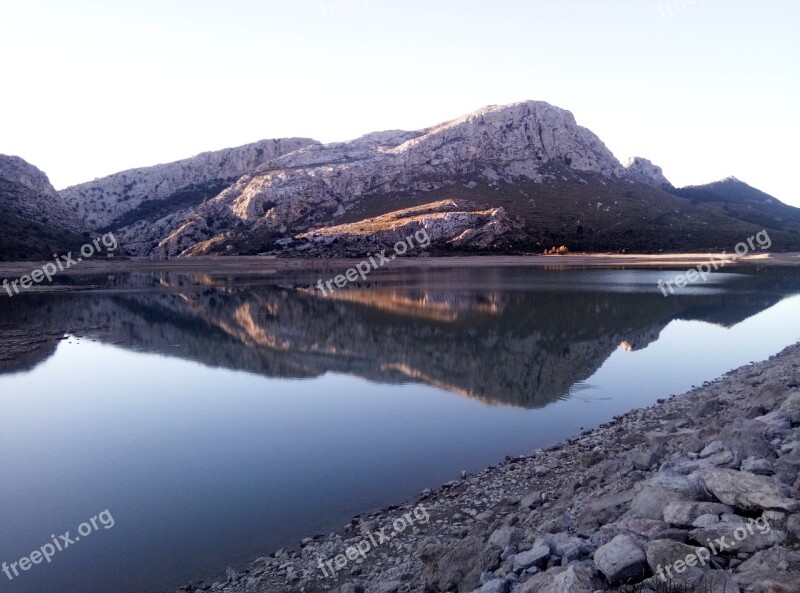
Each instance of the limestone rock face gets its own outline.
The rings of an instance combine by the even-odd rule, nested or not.
[[[181,216],[159,221],[154,225],[126,228],[122,234],[127,244],[137,244],[139,253],[178,254],[205,240],[219,241],[218,235],[237,229],[238,233],[273,238],[283,238],[324,226],[354,210],[365,198],[419,194],[450,186],[456,191],[461,183],[483,183],[492,188],[500,182],[523,178],[537,182],[554,178],[552,164],[580,172],[589,172],[616,178],[625,177],[625,170],[597,136],[577,125],[571,113],[543,102],[532,101],[503,106],[490,106],[449,122],[415,132],[393,131],[374,133],[352,141],[325,145],[312,144],[267,161],[251,174],[244,176],[216,197]]]
[[[73,207],[88,224],[96,228],[105,226],[149,200],[162,200],[183,191],[200,188],[214,181],[212,195],[218,194],[220,185],[228,185],[246,173],[252,172],[262,163],[317,142],[303,138],[285,138],[264,140],[234,148],[202,153],[196,156],[171,163],[128,170],[89,182],[69,187],[60,192],[64,200]]]
[[[299,234],[296,238],[287,240],[285,247],[287,252],[298,251],[323,257],[332,252],[331,245],[336,244],[335,254],[357,256],[364,253],[379,251],[381,247],[394,245],[405,240],[409,254],[419,255],[431,242],[488,249],[508,235],[520,230],[520,226],[510,219],[503,208],[477,208],[468,203],[451,200],[445,200],[423,206],[396,211],[385,215],[349,224],[322,228]]]
[[[38,193],[53,197],[57,197],[57,192],[50,183],[48,178],[44,172],[17,156],[0,155],[0,178],[13,183],[17,183],[29,189]]]
[[[625,170],[629,178],[661,189],[668,189],[674,187],[663,174],[662,168],[656,165],[646,158],[638,157],[631,157],[625,166]]]
[[[0,204],[6,213],[10,213],[35,222],[49,221],[59,227],[74,231],[82,230],[83,226],[72,208],[68,206],[51,184],[45,173],[18,156],[0,155]]]

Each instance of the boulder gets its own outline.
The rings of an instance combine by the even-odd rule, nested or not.
[[[592,593],[598,588],[593,585],[594,578],[596,571],[590,563],[579,562],[565,567],[556,567],[535,575],[518,588],[514,588],[514,593]]]
[[[530,550],[516,554],[513,560],[513,569],[516,571],[522,571],[532,567],[542,568],[545,566],[550,555],[550,550],[549,546],[543,543],[538,543]]]
[[[790,422],[794,426],[800,425],[800,391],[795,390],[782,404],[779,409],[780,414]]]
[[[488,543],[492,546],[501,549],[505,549],[510,546],[517,545],[522,539],[524,533],[520,530],[510,526],[502,526],[494,531],[489,538]]]
[[[427,537],[420,541],[417,548],[417,554],[425,567],[425,581],[430,586],[436,587],[443,592],[455,588],[460,591],[471,591],[477,588],[480,583],[480,576],[484,571],[496,569],[499,565],[499,551],[493,550],[491,546],[483,543],[482,539],[476,536],[469,536],[453,544],[445,545],[439,538]]]
[[[540,507],[543,503],[543,498],[541,492],[532,492],[527,495],[523,497],[520,503],[521,508],[526,509],[534,509]]]
[[[609,542],[598,548],[594,555],[594,563],[612,585],[622,584],[632,579],[640,580],[648,576],[649,572],[645,553],[635,539],[628,535],[618,535]]]
[[[690,539],[710,548],[714,552],[730,555],[740,553],[752,554],[759,551],[782,543],[787,539],[784,532],[768,528],[763,528],[752,522],[747,524],[721,523],[711,526],[698,528],[690,532]]]
[[[733,508],[724,504],[707,502],[677,501],[668,504],[665,508],[663,514],[664,521],[673,525],[686,527],[693,526],[696,519],[703,515],[711,514],[718,516],[727,513],[733,513]]]
[[[667,539],[649,541],[646,547],[646,556],[648,565],[653,574],[659,577],[674,578],[674,575],[682,575],[688,573],[702,572],[705,566],[709,565],[711,554],[707,548],[691,546]]]
[[[603,545],[609,542],[618,535],[631,535],[638,540],[644,540],[653,539],[658,533],[662,532],[670,527],[666,522],[647,519],[642,519],[635,517],[630,517],[619,521],[602,526],[590,538],[591,543],[597,546]]]
[[[479,588],[474,590],[473,593],[508,593],[510,589],[510,585],[509,582],[503,579],[491,579]]]
[[[772,475],[774,472],[772,465],[768,460],[756,457],[747,457],[741,464],[740,469],[757,475]]]
[[[631,502],[630,513],[641,518],[661,520],[663,516],[664,509],[670,502],[693,500],[697,492],[697,487],[695,483],[685,476],[660,473],[655,476],[641,483],[640,489]]]
[[[583,554],[587,555],[593,552],[597,548],[587,541],[564,532],[555,534],[548,534],[542,537],[541,541],[549,547],[551,554],[561,557],[563,565],[579,559]]]
[[[643,582],[643,591],[651,590],[655,591],[673,593],[741,593],[741,590],[730,573],[724,570],[691,571],[687,570],[679,574],[673,573],[672,578],[663,578],[655,576]]]
[[[633,460],[634,467],[639,470],[644,471],[651,469],[655,465],[659,464],[663,456],[663,449],[660,447],[653,447],[642,452],[635,456]]]
[[[770,571],[775,572],[783,562],[786,569],[800,570],[800,552],[781,546],[774,546],[774,547],[758,552],[740,564],[735,571],[737,573],[742,573],[754,571]]]
[[[799,508],[797,502],[787,498],[776,484],[768,478],[747,472],[724,469],[700,469],[692,475],[701,479],[710,493],[724,504],[748,511],[754,511],[772,509],[794,512]]]

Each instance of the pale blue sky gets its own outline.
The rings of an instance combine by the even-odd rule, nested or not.
[[[595,131],[621,161],[634,154],[651,158],[678,185],[704,182],[733,175],[799,207],[796,138],[800,137],[800,3],[786,0],[763,2],[736,0],[655,1],[433,0],[157,1],[147,0],[0,0],[0,49],[3,59],[0,99],[0,153],[18,154],[43,169],[58,188],[128,168],[175,160],[201,152],[272,137],[306,136],[325,141],[345,140],[379,129],[418,129],[488,105],[536,98],[573,111],[579,123]]]

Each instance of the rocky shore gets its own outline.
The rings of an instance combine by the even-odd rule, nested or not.
[[[257,560],[247,571],[228,570],[226,583],[185,585],[179,591],[237,593],[334,591],[338,593],[470,592],[493,593],[591,593],[600,591],[737,593],[789,593],[800,589],[800,346],[796,344],[766,361],[740,368],[709,384],[646,409],[632,411],[564,443],[507,460],[499,466],[421,494],[419,501],[354,519],[342,532],[303,540],[295,550],[284,549]]]

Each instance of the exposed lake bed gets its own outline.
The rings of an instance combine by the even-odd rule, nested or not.
[[[81,517],[110,507],[118,525],[100,540],[111,546],[105,570],[94,561],[93,575],[83,574],[79,557],[54,582],[78,582],[82,591],[102,591],[119,567],[115,553],[136,569],[117,589],[165,591],[191,579],[208,578],[314,534],[336,531],[354,515],[408,501],[421,491],[512,457],[555,444],[621,414],[713,379],[737,366],[766,358],[798,340],[798,282],[792,270],[725,270],[709,282],[665,299],[656,286],[663,270],[538,270],[525,267],[461,269],[421,271],[388,270],[368,285],[323,297],[309,289],[318,274],[302,270],[289,276],[170,271],[76,277],[71,293],[31,294],[6,300],[0,313],[4,329],[36,327],[51,341],[14,373],[0,380],[11,410],[3,422],[4,442],[28,442],[29,452],[5,467],[8,482],[20,484],[5,495],[2,507],[17,515],[7,530],[33,545],[38,532],[26,517],[54,500],[44,492],[66,482],[74,502],[35,521],[45,529],[56,529],[67,515]],[[25,575],[33,587],[50,582],[55,564]],[[68,443],[54,436],[56,410],[62,426],[81,426]],[[3,559],[25,551],[27,544],[3,547]],[[51,475],[57,460],[59,481]],[[87,496],[94,504],[76,503]]]

